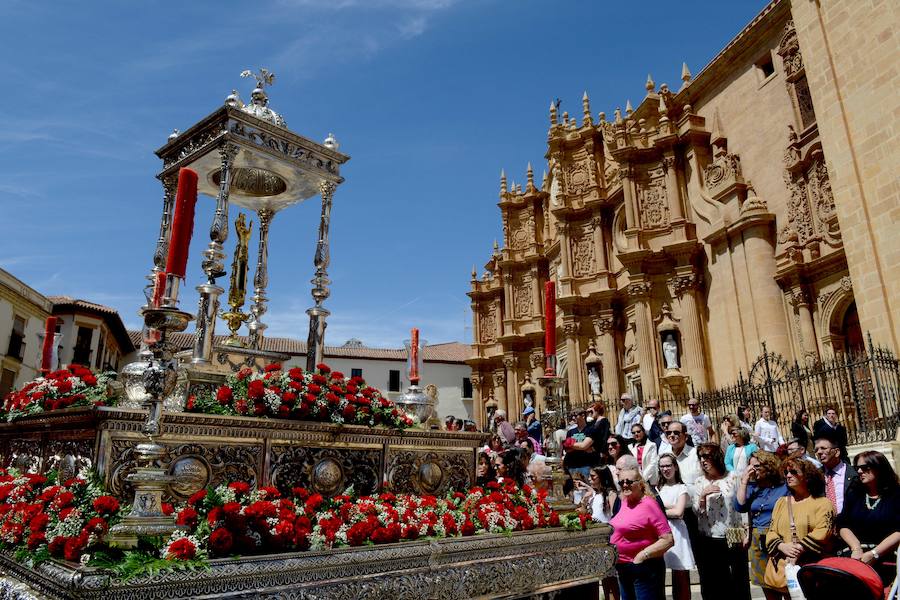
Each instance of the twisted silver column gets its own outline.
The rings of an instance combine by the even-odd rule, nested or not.
[[[211,360],[212,348],[215,326],[219,305],[219,297],[225,290],[215,284],[216,279],[225,274],[223,245],[228,236],[228,203],[233,173],[233,165],[240,148],[235,144],[227,143],[219,148],[221,160],[221,174],[215,214],[210,230],[210,244],[204,252],[202,267],[207,277],[207,283],[196,287],[200,295],[197,318],[196,335],[191,363],[196,364],[209,364]]]
[[[316,365],[323,361],[326,323],[326,319],[331,313],[321,305],[330,294],[327,270],[330,261],[329,240],[329,229],[333,195],[337,187],[335,183],[326,181],[320,184],[322,203],[319,231],[316,250],[314,258],[315,274],[311,281],[313,288],[311,293],[316,305],[306,311],[310,318],[307,346],[307,363],[306,367],[308,371],[314,370]]]
[[[259,230],[258,255],[254,283],[254,289],[253,304],[250,308],[250,315],[248,323],[249,337],[249,346],[253,349],[259,349],[267,325],[260,320],[262,315],[266,313],[267,309],[266,304],[268,299],[266,295],[266,288],[268,284],[268,273],[267,266],[269,225],[275,214],[273,210],[265,208],[257,211],[260,225]]]

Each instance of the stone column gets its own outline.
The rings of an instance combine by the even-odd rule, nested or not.
[[[473,372],[470,377],[472,388],[472,396],[473,418],[479,431],[482,430],[485,419],[485,411],[481,396],[481,390],[482,378],[481,373]]]
[[[676,160],[673,152],[664,157],[662,164],[665,172],[667,193],[672,219],[672,221],[681,221],[684,217],[676,168]]]
[[[636,347],[637,361],[640,366],[641,382],[642,389],[645,395],[659,397],[659,392],[657,376],[656,351],[656,337],[650,313],[649,297],[652,287],[651,282],[636,280],[629,285],[628,294],[633,299],[635,316],[636,332]]]
[[[634,193],[632,185],[632,170],[630,166],[619,167],[619,173],[622,184],[623,194],[625,207],[626,223],[626,229],[631,229],[637,227],[636,214],[634,203]]]
[[[595,246],[596,258],[596,272],[605,272],[609,270],[607,260],[604,236],[603,237],[602,219],[599,213],[590,219],[593,231],[593,238]]]
[[[507,414],[509,414],[507,402],[505,383],[506,379],[505,374],[505,370],[501,368],[493,371],[494,398],[498,405],[498,409],[502,409],[507,411]]]
[[[534,308],[533,308],[531,316],[533,318],[542,316],[543,311],[543,302],[541,290],[542,290],[537,264],[533,264],[531,270],[532,304]]]
[[[679,300],[680,335],[682,370],[684,374],[690,376],[695,388],[699,390],[707,390],[709,383],[705,351],[706,345],[701,323],[697,298],[700,280],[696,273],[691,272],[678,275],[669,281],[672,295]]]
[[[535,393],[535,406],[539,413],[544,409],[545,388],[537,384],[540,377],[544,376],[545,359],[544,354],[544,350],[541,346],[532,350],[529,355],[531,371],[531,379],[536,388]]]
[[[568,384],[569,402],[582,404],[584,398],[584,392],[581,385],[583,366],[578,351],[576,336],[578,332],[578,325],[573,316],[564,316],[563,321],[563,333],[565,338],[567,362],[568,365],[566,375]]]
[[[470,306],[472,311],[473,329],[473,338],[472,343],[477,345],[481,343],[482,336],[480,330],[480,322],[479,315],[481,310],[479,304],[473,301]]]
[[[570,295],[571,289],[569,282],[573,274],[572,269],[571,262],[569,238],[569,227],[568,223],[562,222],[557,222],[557,232],[560,239],[559,249],[561,257],[561,262],[563,269],[563,274],[558,283],[559,288],[558,292],[560,296],[566,295]]]
[[[800,335],[800,347],[804,358],[810,357],[817,358],[818,353],[810,304],[811,304],[809,293],[802,287],[798,286],[791,290],[791,303],[797,311],[799,319]]]
[[[521,408],[522,401],[518,389],[518,384],[519,378],[516,367],[518,362],[515,355],[508,354],[503,357],[503,363],[506,370],[506,395],[508,415],[509,420],[514,423],[519,417],[523,408]]]
[[[598,317],[594,318],[593,323],[597,340],[597,349],[602,360],[602,394],[604,398],[615,400],[621,395],[621,388],[619,378],[618,357],[616,347],[614,325],[614,315],[612,310],[602,311]]]

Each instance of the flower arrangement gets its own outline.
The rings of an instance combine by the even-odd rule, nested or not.
[[[345,378],[344,374],[331,370],[326,364],[319,364],[314,374],[297,367],[284,371],[280,364],[270,364],[261,373],[245,368],[227,377],[226,382],[213,394],[188,397],[186,411],[193,412],[306,420],[373,426],[381,425],[397,428],[405,428],[413,425],[416,420],[359,377]]]
[[[45,476],[0,469],[0,549],[15,550],[17,559],[32,566],[50,558],[107,568],[124,578],[171,568],[203,568],[208,558],[384,544],[416,539],[470,536],[486,533],[501,533],[561,526],[560,516],[547,504],[545,492],[526,486],[519,488],[511,481],[472,488],[466,493],[453,491],[442,497],[385,492],[372,496],[352,497],[348,492],[330,499],[297,487],[285,496],[272,486],[253,489],[245,482],[237,481],[199,491],[180,505],[163,504],[163,512],[174,516],[178,528],[168,539],[143,538],[138,550],[122,551],[106,546],[105,535],[120,519],[120,504],[114,497],[103,494],[100,486],[90,477],[81,475],[63,483],[56,482],[56,473]]]
[[[67,368],[51,372],[28,383],[20,390],[11,392],[5,396],[0,414],[8,421],[25,416],[76,406],[99,406],[111,404],[115,400],[107,395],[107,385],[113,374],[109,373],[96,374],[89,369],[72,363]]]
[[[0,548],[16,549],[18,558],[34,564],[51,557],[74,562],[86,562],[90,552],[103,546],[104,535],[119,518],[120,505],[116,498],[104,494],[98,484],[81,475],[64,482],[57,482],[55,472],[47,476],[36,474],[20,474],[17,470],[0,470]]]

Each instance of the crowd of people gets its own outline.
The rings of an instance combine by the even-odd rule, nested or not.
[[[850,557],[872,566],[888,587],[896,576],[896,552],[900,539],[900,487],[896,473],[883,453],[864,450],[849,460],[846,430],[831,407],[811,426],[807,410],[798,411],[785,440],[770,407],[763,407],[756,422],[747,406],[714,424],[693,398],[688,403],[688,412],[678,418],[651,399],[642,409],[625,393],[614,425],[608,421],[602,402],[571,413],[567,429],[550,434],[547,445],[558,446],[567,478],[564,490],[582,513],[613,528],[611,539],[619,555],[614,570],[602,576],[606,600],[662,600],[665,596],[665,570],[670,569],[673,600],[690,599],[690,571],[697,568],[703,599],[749,600],[751,582],[762,588],[768,600],[789,599],[788,589],[797,567],[834,555]],[[491,442],[479,456],[477,478],[480,485],[502,476],[535,486],[549,485],[551,473],[543,453],[544,436],[533,408],[529,406],[518,423],[510,424],[504,411],[494,413]]]

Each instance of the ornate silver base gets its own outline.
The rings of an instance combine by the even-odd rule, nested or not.
[[[410,385],[406,392],[396,400],[396,404],[404,409],[405,412],[418,418],[419,423],[426,427],[430,426],[430,422],[437,419],[434,397],[427,396],[418,385]]]
[[[153,467],[139,467],[125,479],[134,486],[135,496],[131,511],[120,523],[111,528],[109,536],[110,545],[122,548],[135,548],[138,543],[138,536],[168,536],[177,529],[174,516],[162,514],[162,498],[175,478],[168,475],[164,469]],[[144,443],[138,446],[139,453]]]

